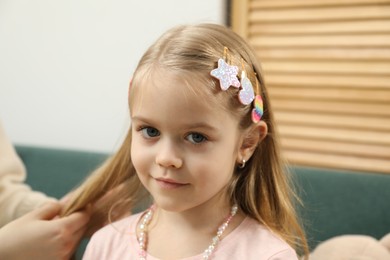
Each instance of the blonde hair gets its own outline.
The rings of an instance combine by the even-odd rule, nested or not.
[[[235,115],[240,122],[240,127],[243,131],[252,125],[251,116],[252,105],[244,106],[238,102],[236,89],[231,88],[227,91],[220,91],[217,80],[210,76],[210,71],[215,68],[218,59],[224,57],[231,64],[236,66],[245,71],[252,84],[258,84],[264,104],[264,113],[262,119],[266,122],[268,129],[268,134],[258,145],[255,151],[245,168],[235,170],[229,188],[229,195],[232,203],[237,203],[240,209],[247,215],[268,227],[285,240],[300,253],[307,256],[308,248],[304,233],[299,223],[295,209],[296,196],[292,188],[284,163],[281,158],[276,129],[269,101],[269,97],[262,78],[260,65],[251,47],[239,36],[224,26],[213,24],[199,24],[175,27],[163,34],[146,52],[141,59],[134,73],[129,94],[129,102],[132,103],[135,91],[142,81],[148,81],[152,77],[152,72],[159,68],[177,72],[184,77],[194,75],[202,81],[193,91],[199,93],[212,92],[210,100],[215,105],[219,105]],[[65,212],[65,215],[81,209],[97,200],[114,187],[120,185],[118,195],[112,201],[118,209],[131,209],[139,200],[143,190],[132,163],[130,154],[131,138],[131,128],[120,148],[96,173],[90,176],[76,191]],[[101,213],[107,215],[109,208],[104,208]],[[228,51],[224,55],[225,47]]]

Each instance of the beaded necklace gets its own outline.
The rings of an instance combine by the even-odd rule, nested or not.
[[[140,249],[139,254],[139,260],[146,260],[147,252],[146,253],[147,239],[147,234],[148,226],[152,218],[155,207],[153,204],[146,212],[139,225],[140,232],[138,240]],[[215,237],[213,237],[212,242],[203,253],[202,258],[203,260],[207,260],[211,259],[212,254],[214,251],[218,243],[221,239],[222,235],[228,226],[232,219],[236,214],[238,209],[237,205],[233,205],[229,214],[226,220],[218,229],[217,233]]]

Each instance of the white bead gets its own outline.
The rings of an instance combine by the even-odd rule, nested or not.
[[[232,218],[237,212],[238,208],[236,204],[231,208],[231,212],[230,215],[224,223],[219,227],[217,231],[217,236],[213,237],[212,242],[204,252],[202,257],[204,260],[208,260],[214,251],[224,231],[225,231],[229,224]],[[144,256],[146,253],[146,240],[148,224],[150,221],[152,217],[153,213],[153,207],[148,211],[143,218],[139,227],[141,231],[139,235],[139,245],[141,252],[145,253]],[[146,260],[146,257],[142,256],[140,256],[139,260]]]

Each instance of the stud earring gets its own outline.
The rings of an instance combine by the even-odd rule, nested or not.
[[[239,166],[240,170],[241,169],[245,168],[246,161],[247,160],[243,159],[241,164]]]

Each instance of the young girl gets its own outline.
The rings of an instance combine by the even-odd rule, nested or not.
[[[213,23],[174,27],[157,40],[142,57],[134,74],[129,90],[129,104],[132,123],[127,136],[118,152],[106,162],[99,174],[90,177],[79,189],[77,199],[70,204],[66,214],[82,208],[101,197],[105,192],[118,185],[122,185],[122,196],[113,201],[117,208],[129,210],[136,204],[144,187],[151,196],[153,202],[148,210],[108,225],[92,237],[83,259],[187,259],[297,259],[296,252],[307,254],[306,240],[296,217],[293,200],[294,195],[289,185],[281,159],[268,95],[262,79],[260,67],[253,51],[243,39],[227,28]]]

